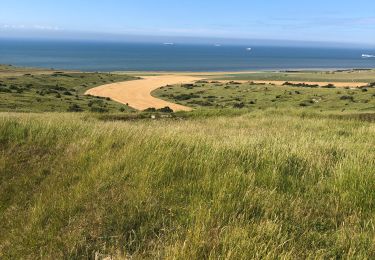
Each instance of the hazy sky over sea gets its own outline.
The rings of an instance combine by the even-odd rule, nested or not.
[[[221,38],[216,41],[227,39],[253,39],[299,41],[307,41],[349,43],[375,46],[375,0],[317,0],[311,1],[281,0],[236,0],[232,1],[222,0],[188,0],[184,1],[168,0],[105,0],[66,0],[62,1],[40,0],[2,0],[0,10],[0,37],[33,37],[77,39],[102,39],[142,41],[155,40],[184,40],[180,37],[192,37],[198,41],[204,38]]]

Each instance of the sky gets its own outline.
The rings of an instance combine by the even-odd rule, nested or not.
[[[0,37],[40,37],[63,38],[117,39],[124,40],[128,39],[145,41],[162,37],[169,40],[180,39],[180,37],[230,39],[244,39],[327,42],[344,43],[375,46],[375,0],[218,0],[70,0],[55,1],[51,0],[1,0],[0,11]]]

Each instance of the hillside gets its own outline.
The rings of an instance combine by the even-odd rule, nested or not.
[[[373,170],[375,166],[375,124],[353,115],[322,114],[291,111],[270,110],[263,112],[234,111],[181,113],[176,118],[155,120],[107,121],[127,117],[92,116],[85,114],[29,114],[1,113],[0,119],[0,259],[35,258],[91,258],[97,253],[119,257],[183,259],[224,258],[240,259],[261,258],[306,258],[310,257],[333,258],[375,258],[373,218],[375,201]]]

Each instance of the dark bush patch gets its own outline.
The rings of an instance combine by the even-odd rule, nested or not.
[[[354,97],[353,96],[345,95],[343,96],[342,97],[341,95],[340,100],[348,100],[354,102]]]
[[[235,103],[233,106],[233,108],[236,108],[241,109],[245,107],[245,105],[242,101],[241,103]]]
[[[70,105],[67,111],[70,112],[81,112],[84,110],[77,104],[73,104],[71,105]]]
[[[327,84],[327,85],[321,87],[324,88],[336,88],[335,85],[331,84]]]
[[[297,83],[286,82],[282,84],[284,85],[282,86],[287,86],[300,87],[313,88],[317,88],[320,86],[316,84]]]
[[[168,107],[166,107],[159,109],[158,108],[158,112],[167,113],[173,113],[174,112],[171,108],[167,106]]]
[[[181,87],[188,89],[192,89],[196,86],[193,84],[182,84]]]
[[[156,108],[152,107],[150,108],[148,108],[143,111],[144,112],[157,112]]]
[[[191,101],[188,103],[192,104],[195,104],[200,106],[204,106],[209,107],[207,106],[211,106],[215,105],[211,102],[207,101],[196,100]]]
[[[200,96],[193,93],[189,93],[191,94],[186,94],[174,95],[173,98],[180,101],[187,100],[195,98],[200,98]]]

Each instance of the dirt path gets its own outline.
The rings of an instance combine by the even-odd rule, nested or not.
[[[124,104],[128,104],[129,106],[138,110],[144,110],[151,107],[158,108],[169,107],[175,111],[188,111],[192,110],[191,108],[162,100],[151,96],[151,92],[163,86],[184,83],[190,83],[199,80],[200,78],[190,76],[176,75],[163,75],[161,76],[146,76],[139,80],[129,81],[104,85],[86,91],[85,95],[90,95],[104,97],[108,97],[117,102]]]

